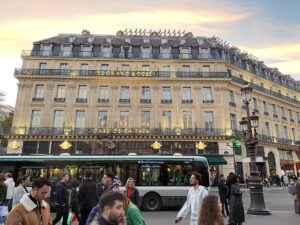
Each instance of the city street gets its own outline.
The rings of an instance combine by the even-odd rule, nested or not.
[[[293,210],[293,203],[291,197],[289,196],[287,188],[273,188],[267,189],[264,193],[266,206],[271,210],[271,216],[258,216],[245,214],[246,216],[246,222],[243,224],[254,225],[283,225],[281,224],[290,225],[298,225],[300,220],[300,216],[295,214]],[[142,212],[147,225],[173,225],[178,209],[164,209],[159,212]],[[244,195],[243,200],[244,204],[244,208],[246,211],[250,203],[249,191],[247,190]],[[181,221],[180,225],[189,225],[189,216]],[[52,217],[56,216],[52,213]],[[213,191],[212,193],[218,193]],[[76,225],[78,223],[72,223]],[[228,217],[225,219],[228,220]]]

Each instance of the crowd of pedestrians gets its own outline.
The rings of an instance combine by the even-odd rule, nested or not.
[[[81,184],[75,177],[69,182],[70,178],[69,174],[62,174],[61,181],[57,183],[55,189],[56,199],[55,203],[56,211],[56,217],[51,221],[49,204],[45,201],[51,189],[51,184],[47,178],[41,177],[33,180],[31,192],[27,187],[30,181],[30,177],[25,175],[19,179],[17,188],[10,172],[4,177],[0,175],[0,206],[5,205],[10,212],[7,217],[6,224],[11,225],[17,224],[22,225],[54,225],[61,221],[63,225],[70,224],[70,212],[76,215],[79,225],[108,225],[112,224],[125,225],[146,225],[139,207],[139,191],[135,186],[135,182],[133,178],[128,178],[125,185],[125,190],[121,191],[121,182],[117,179],[113,173],[109,171],[103,175],[101,182],[95,183],[92,179],[92,173],[89,169],[84,172],[84,179]],[[192,172],[190,179],[191,188],[189,189],[186,200],[176,217],[175,223],[179,223],[185,217],[190,214],[189,225],[223,225],[227,224],[232,225],[242,225],[245,221],[244,209],[242,198],[244,190],[240,188],[245,185],[240,183],[240,177],[234,173],[230,173],[226,180],[224,175],[220,175],[218,184],[219,196],[209,194],[202,181],[202,175],[197,172]],[[291,177],[288,184],[289,192],[294,201],[295,213],[300,214],[300,182]],[[228,223],[224,222],[226,217],[228,217]],[[0,215],[0,224],[3,222]]]

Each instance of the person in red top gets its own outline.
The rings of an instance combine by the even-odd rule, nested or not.
[[[130,201],[137,206],[139,206],[139,192],[137,188],[135,187],[135,183],[133,178],[129,177],[125,185],[125,194]]]

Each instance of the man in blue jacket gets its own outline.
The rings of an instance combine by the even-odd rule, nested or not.
[[[53,221],[53,225],[60,221],[61,217],[63,217],[63,221],[62,225],[67,225],[68,216],[69,212],[69,197],[67,188],[66,184],[69,180],[69,174],[63,174],[61,181],[62,182],[57,183],[56,186],[56,203],[55,201],[56,209],[56,216],[54,220]]]

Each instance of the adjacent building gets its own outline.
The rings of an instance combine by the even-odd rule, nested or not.
[[[299,169],[296,141],[300,139],[300,82],[294,80],[288,75],[281,74],[277,69],[269,68],[262,62],[258,61],[234,47],[229,47],[217,38],[194,37],[192,33],[181,34],[175,33],[148,32],[132,33],[120,31],[115,35],[92,35],[86,30],[79,34],[63,34],[33,43],[33,49],[22,51],[23,67],[15,70],[15,77],[19,81],[17,99],[12,129],[5,131],[5,137],[9,139],[9,143],[17,143],[19,147],[8,148],[8,154],[20,154],[25,155],[46,154],[57,155],[64,153],[84,155],[111,154],[160,154],[205,155],[209,159],[211,172],[228,174],[234,170],[244,176],[250,173],[239,125],[239,121],[247,115],[241,97],[241,88],[247,80],[253,88],[253,98],[250,106],[260,118],[258,132],[260,141],[257,148],[257,159],[260,172],[265,175],[281,175],[281,170],[294,175]],[[73,145],[66,151],[59,146],[65,141]],[[206,146],[204,150],[195,147],[201,140]],[[152,144],[156,141],[163,145],[158,149],[153,149]],[[241,147],[236,143],[241,142]]]

